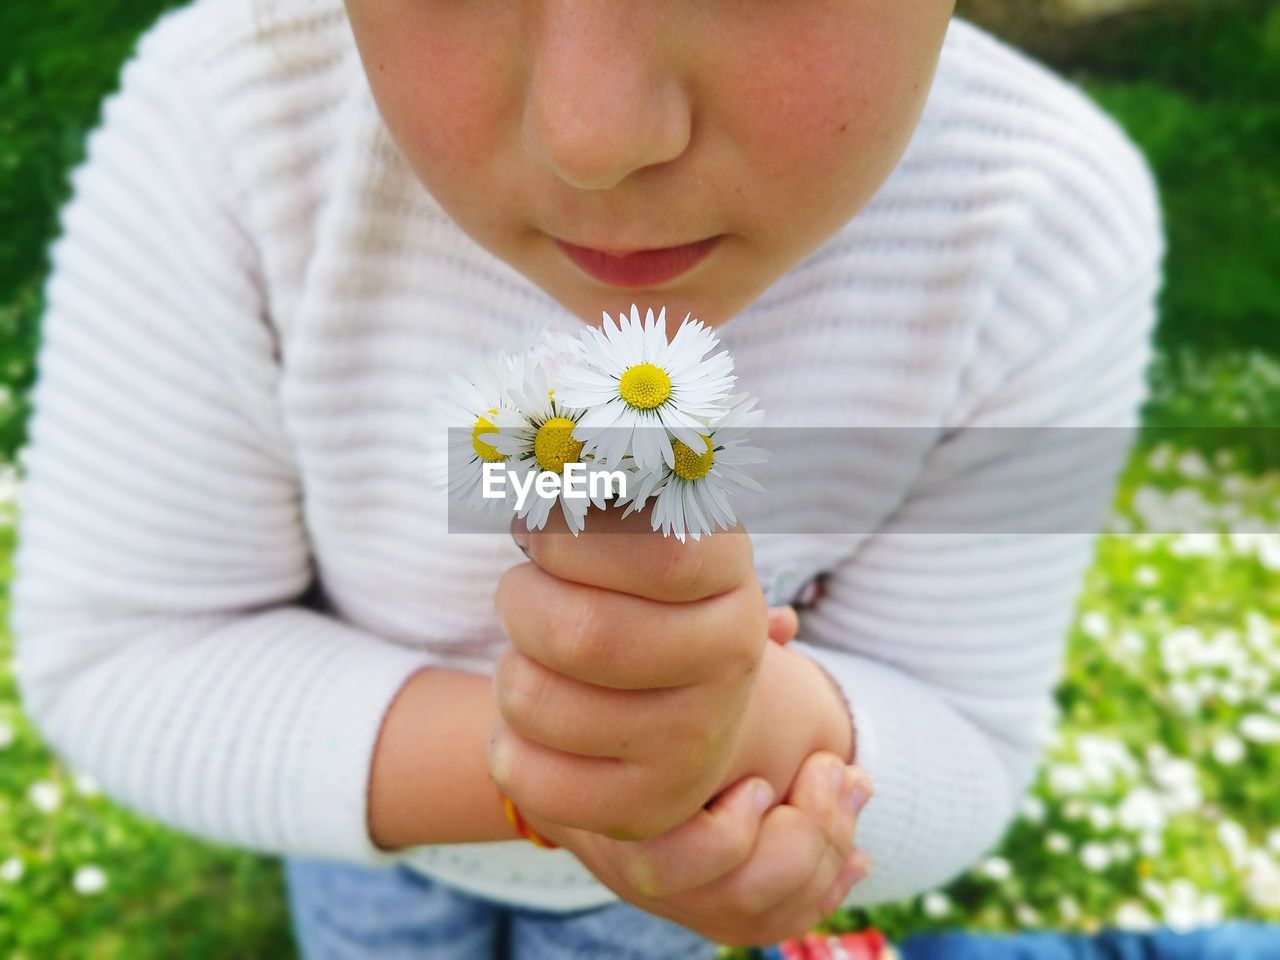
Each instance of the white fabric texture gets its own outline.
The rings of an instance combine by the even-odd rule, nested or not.
[[[425,665],[486,672],[504,641],[491,606],[497,577],[522,557],[508,537],[449,535],[442,497],[425,479],[427,406],[446,374],[546,327],[573,332],[581,321],[462,232],[414,178],[377,114],[337,0],[284,0],[264,26],[247,0],[203,0],[165,15],[140,41],[76,171],[52,257],[20,506],[11,618],[24,703],[48,742],[76,769],[91,772],[118,802],[196,836],[259,851],[408,865],[475,894],[558,911],[615,900],[569,853],[509,842],[378,851],[366,833],[366,786],[379,723],[404,680]],[[1158,199],[1148,167],[1124,135],[1075,88],[967,23],[953,20],[921,125],[896,171],[860,214],[720,329],[743,387],[758,396],[768,424],[936,429],[936,436],[873,531],[763,535],[755,539],[757,571],[771,601],[784,602],[815,574],[827,572],[825,596],[803,616],[798,644],[839,681],[854,711],[860,760],[877,787],[858,832],[877,869],[848,899],[863,905],[910,896],[954,878],[997,842],[1036,769],[1074,598],[1094,542],[1088,534],[924,533],[933,517],[998,511],[983,484],[1020,451],[993,458],[966,447],[972,426],[1132,426],[1141,403],[1164,252]],[[839,512],[850,491],[815,479],[802,504]],[[1093,462],[1101,510],[1117,463]]]

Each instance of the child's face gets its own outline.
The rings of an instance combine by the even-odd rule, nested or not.
[[[888,176],[908,143],[924,104],[954,0],[345,0],[369,84],[391,134],[425,187],[476,242],[526,275],[571,312],[590,324],[640,303],[716,324],[737,313],[859,211]],[[711,254],[682,276],[648,288],[612,286],[583,272],[552,239],[620,251],[687,244],[719,235]]]

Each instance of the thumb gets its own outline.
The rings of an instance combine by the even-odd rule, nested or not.
[[[777,643],[784,645],[796,636],[799,624],[798,615],[793,606],[787,605],[772,607],[768,608],[768,633],[769,639]]]
[[[632,879],[638,889],[649,897],[668,897],[712,882],[737,868],[752,853],[764,814],[774,803],[777,794],[768,780],[749,775],[723,791],[688,820],[667,832],[632,845],[637,855],[633,862]]]

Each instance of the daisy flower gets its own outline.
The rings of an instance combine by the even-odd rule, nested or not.
[[[446,487],[450,496],[480,511],[498,512],[507,501],[482,496],[483,471],[486,463],[505,463],[506,455],[482,438],[497,430],[495,421],[500,411],[512,407],[510,392],[519,386],[527,360],[522,357],[501,353],[497,358],[465,374],[454,374],[448,380],[431,416],[433,424],[447,427],[447,443],[443,448],[433,444],[430,453],[430,471],[435,480]]]
[[[737,521],[727,495],[763,490],[762,486],[740,468],[748,464],[762,462],[769,456],[764,450],[744,445],[745,432],[762,418],[763,411],[754,409],[755,400],[744,393],[729,397],[729,408],[705,432],[698,435],[696,446],[675,440],[672,465],[660,464],[656,470],[641,471],[624,502],[630,501],[623,516],[642,509],[651,496],[656,498],[652,511],[652,529],[684,541],[687,534],[695,540],[717,528],[727,529]]]
[[[603,485],[591,484],[591,473],[604,472],[604,467],[586,461],[583,454],[584,442],[572,436],[584,411],[561,401],[554,387],[555,362],[545,355],[533,355],[525,367],[523,383],[510,392],[511,408],[500,409],[493,421],[497,432],[480,435],[479,441],[490,443],[504,457],[509,477],[506,489],[513,490],[518,486],[528,491],[522,506],[512,496],[506,502],[531,530],[544,528],[557,501],[569,528],[575,535],[584,529],[587,509],[592,503],[601,509],[607,508]],[[564,482],[565,468],[574,463],[584,463],[587,496],[570,496]],[[545,496],[537,488],[537,478],[542,472],[561,475],[561,485],[555,495]]]
[[[655,319],[651,308],[642,320],[634,303],[629,317],[620,313],[618,326],[605,312],[602,330],[586,329],[581,361],[560,371],[557,391],[562,402],[584,410],[572,436],[585,443],[584,452],[603,464],[615,466],[630,452],[636,466],[643,470],[677,466],[672,438],[699,450],[707,423],[723,415],[734,380],[732,362],[727,350],[707,356],[718,344],[718,337],[699,321],[686,317],[670,342],[666,335],[665,306]]]

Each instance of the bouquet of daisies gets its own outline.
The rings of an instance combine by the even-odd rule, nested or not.
[[[729,496],[763,489],[742,467],[766,460],[766,452],[745,444],[746,432],[764,416],[752,397],[734,390],[733,362],[712,330],[688,315],[668,340],[664,307],[655,318],[651,308],[642,320],[634,304],[629,316],[620,313],[617,324],[606,312],[602,329],[584,327],[579,337],[550,333],[525,355],[500,354],[482,370],[452,377],[445,387],[443,421],[450,426],[447,468],[440,473],[451,497],[482,510],[507,512],[521,518],[529,529],[543,529],[557,503],[572,533],[583,531],[589,506],[625,508],[624,516],[642,509],[652,500],[652,529],[683,540],[732,526],[737,520]]]

